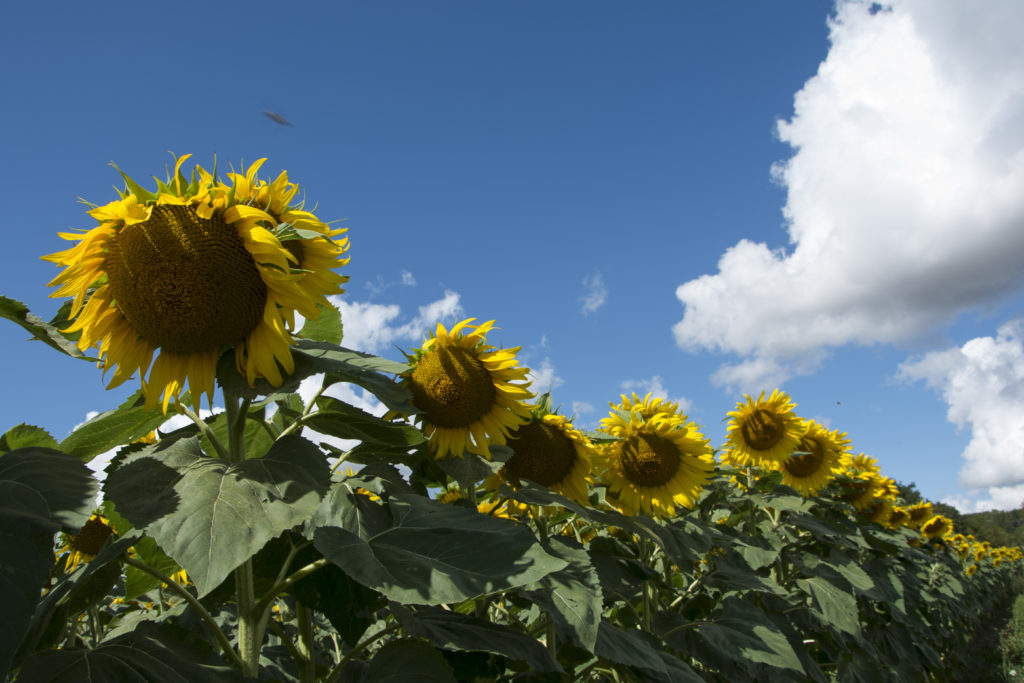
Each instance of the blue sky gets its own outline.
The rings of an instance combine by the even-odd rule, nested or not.
[[[266,158],[265,175],[286,168],[324,220],[345,219],[352,245],[342,306],[350,345],[391,357],[420,343],[426,325],[468,317],[498,320],[494,343],[517,347],[543,389],[584,427],[594,427],[620,393],[653,391],[682,402],[716,445],[724,440],[724,416],[744,394],[782,386],[798,404],[798,412],[848,433],[856,449],[878,459],[884,473],[965,509],[1018,506],[1024,498],[1024,339],[1021,283],[1024,278],[1024,55],[1016,36],[1024,8],[1014,0],[896,0],[882,8],[861,2],[597,2],[315,2],[283,14],[279,3],[174,8],[23,3],[9,8],[10,34],[0,47],[4,70],[0,181],[7,192],[6,246],[0,291],[48,318],[58,306],[45,285],[58,271],[38,257],[65,248],[56,232],[92,226],[76,197],[105,204],[119,180],[110,160],[139,181],[163,174],[173,151],[209,168]],[[95,367],[59,356],[8,324],[0,326],[6,424],[37,423],[62,438],[89,413],[116,405],[133,387],[107,392]],[[280,126],[263,115],[265,109],[285,116],[293,126]]]

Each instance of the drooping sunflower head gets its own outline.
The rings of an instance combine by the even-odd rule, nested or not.
[[[699,497],[701,491],[713,474],[715,463],[709,441],[682,415],[657,412],[645,418],[641,409],[635,407],[627,412],[620,410],[613,411],[602,423],[602,430],[620,438],[601,447],[598,470],[601,481],[608,486],[608,499],[625,514],[635,515],[642,511],[649,515],[663,517],[674,515],[677,506],[692,507]]]
[[[294,368],[290,347],[295,310],[307,317],[317,317],[319,305],[327,305],[326,295],[340,293],[345,278],[330,271],[346,263],[347,239],[335,240],[345,230],[332,230],[310,213],[288,205],[296,189],[280,178],[269,185],[254,178],[262,159],[242,174],[231,174],[232,186],[197,166],[189,181],[180,171],[189,154],[176,160],[174,172],[151,193],[124,175],[126,186],[119,199],[88,211],[100,225],[82,233],[63,233],[59,236],[77,243],[70,249],[43,257],[65,269],[49,284],[57,288],[52,297],[73,297],[69,318],[74,322],[65,332],[79,332],[79,349],[97,347],[103,371],[115,369],[109,389],[138,373],[150,408],[178,397],[187,385],[195,398],[204,393],[212,400],[217,359],[225,349],[234,348],[237,367],[252,385],[260,377],[278,386]]]
[[[803,432],[802,420],[794,413],[795,406],[787,394],[776,389],[766,400],[763,391],[755,402],[749,395],[745,396],[746,403],[738,403],[735,410],[728,413],[731,418],[727,428],[727,438],[725,449],[729,451],[730,462],[744,466],[751,465],[768,469],[773,469],[795,451]]]
[[[893,509],[893,505],[888,499],[877,497],[872,500],[860,510],[861,514],[869,520],[878,524],[886,524],[891,516]]]
[[[813,495],[829,484],[841,466],[841,460],[846,442],[845,435],[835,431],[830,431],[812,420],[808,420],[795,452],[777,466],[783,475],[783,483],[796,489],[806,496]]]
[[[935,515],[921,526],[921,533],[931,540],[939,540],[953,533],[953,526],[952,521],[947,517],[940,515]]]
[[[66,555],[64,563],[64,572],[71,573],[77,566],[88,562],[98,555],[109,537],[115,533],[108,520],[98,513],[94,513],[77,534],[61,534],[61,543],[56,551],[58,556]]]
[[[500,477],[518,486],[521,479],[527,479],[557,492],[582,505],[587,504],[592,459],[596,454],[595,448],[587,438],[577,430],[565,416],[552,414],[534,415],[529,422],[518,427],[510,434],[506,444],[514,453],[500,470]]]
[[[402,375],[402,384],[408,388],[429,444],[438,459],[453,456],[461,457],[466,450],[490,458],[488,447],[491,443],[504,445],[511,430],[529,419],[531,409],[524,402],[533,396],[528,390],[527,368],[519,366],[516,357],[519,348],[496,349],[486,343],[486,335],[495,321],[489,321],[478,326],[471,325],[472,318],[457,323],[450,332],[438,323],[436,334],[427,338],[422,347],[410,355],[410,369]]]

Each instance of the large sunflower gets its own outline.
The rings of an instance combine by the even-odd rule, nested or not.
[[[527,368],[518,366],[516,354],[520,348],[496,349],[486,343],[486,335],[493,325],[493,320],[477,326],[469,324],[475,319],[467,319],[458,323],[449,331],[439,323],[435,335],[426,339],[423,345],[410,356],[410,369],[402,375],[402,383],[408,388],[429,444],[438,459],[453,455],[461,457],[466,450],[489,458],[488,446],[492,443],[504,445],[511,429],[528,421],[531,409],[524,402],[534,395],[528,391]]]
[[[841,467],[842,457],[849,443],[844,433],[828,430],[811,419],[805,422],[805,430],[799,441],[794,454],[776,466],[783,473],[783,483],[796,489],[806,496],[812,495],[827,486]]]
[[[746,394],[746,403],[737,403],[736,410],[728,413],[731,418],[727,430],[727,440],[725,445],[730,463],[741,466],[754,466],[773,469],[795,451],[803,433],[802,421],[794,412],[795,405],[787,394],[776,389],[766,400],[763,391],[756,401]]]
[[[685,416],[657,411],[648,400],[625,411],[621,405],[602,421],[602,430],[620,438],[601,447],[600,478],[608,487],[608,499],[625,514],[635,515],[642,511],[649,515],[666,517],[674,514],[676,506],[693,507],[704,486],[713,474],[715,463],[709,442]]]
[[[78,243],[73,248],[43,257],[65,268],[49,285],[58,287],[51,297],[73,296],[68,333],[81,332],[78,345],[83,350],[96,345],[103,370],[116,369],[108,388],[116,387],[137,372],[144,388],[148,408],[162,403],[163,409],[188,386],[195,398],[204,393],[212,400],[217,359],[226,348],[234,347],[237,367],[252,385],[259,376],[278,386],[294,368],[290,347],[295,312],[315,318],[327,294],[340,293],[345,278],[329,271],[346,263],[347,238],[334,241],[344,230],[333,230],[309,213],[288,205],[296,190],[284,174],[269,185],[254,178],[262,159],[242,174],[229,174],[234,185],[227,185],[198,166],[188,181],[180,171],[187,154],[176,161],[174,173],[153,194],[125,176],[126,188],[120,199],[88,211],[100,224],[84,233],[61,233],[61,237]]]
[[[521,479],[527,479],[546,487],[582,505],[586,505],[588,501],[588,485],[592,459],[596,452],[589,440],[575,428],[565,416],[547,414],[534,417],[511,433],[506,444],[514,453],[500,471],[500,477],[516,486]]]

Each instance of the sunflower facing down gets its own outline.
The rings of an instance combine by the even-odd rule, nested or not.
[[[69,574],[80,564],[87,563],[97,556],[109,537],[116,534],[106,518],[95,512],[77,534],[61,534],[61,543],[57,549],[56,554],[60,556],[66,555],[64,563],[64,571]]]
[[[645,419],[643,406],[633,406],[626,415],[621,406],[602,421],[602,430],[620,439],[602,446],[598,460],[601,480],[608,486],[608,499],[625,514],[636,515],[641,511],[652,516],[668,517],[674,514],[677,506],[692,507],[714,471],[715,463],[709,442],[685,416],[654,411],[645,411],[651,416]]]
[[[198,166],[188,181],[180,171],[187,154],[176,161],[174,173],[153,194],[124,175],[127,187],[119,199],[88,211],[100,224],[83,234],[62,232],[61,237],[78,243],[70,249],[43,257],[65,269],[49,284],[56,287],[53,297],[73,296],[68,333],[80,332],[79,349],[98,347],[101,368],[115,371],[108,388],[116,387],[138,372],[150,408],[162,403],[163,411],[187,386],[196,398],[205,393],[212,402],[216,362],[223,350],[234,347],[237,368],[252,385],[261,376],[277,387],[294,368],[290,347],[295,311],[312,319],[329,294],[340,293],[345,278],[328,271],[346,264],[347,239],[335,240],[344,230],[333,230],[309,213],[288,205],[297,190],[283,173],[269,185],[254,178],[262,159],[242,174],[229,174],[234,185],[227,185]]]
[[[513,451],[513,455],[500,470],[499,477],[517,486],[521,479],[528,479],[568,498],[581,505],[586,505],[588,501],[588,485],[592,459],[597,453],[587,438],[576,429],[565,416],[547,414],[535,417],[511,433],[506,444]]]
[[[472,318],[458,323],[449,331],[439,323],[435,335],[426,339],[422,347],[409,356],[410,369],[402,375],[402,384],[408,388],[429,445],[438,459],[454,456],[462,457],[465,450],[490,458],[488,447],[491,443],[504,445],[511,430],[529,420],[530,408],[523,402],[534,395],[528,391],[527,368],[519,366],[515,355],[520,348],[497,350],[486,344],[486,335],[493,325],[493,320],[474,327]]]
[[[773,470],[787,459],[796,449],[804,430],[802,421],[794,412],[795,405],[787,394],[776,389],[766,400],[763,391],[756,401],[746,394],[746,403],[737,403],[736,410],[727,413],[731,418],[728,427],[725,448],[728,452],[728,462],[740,466],[755,466]]]

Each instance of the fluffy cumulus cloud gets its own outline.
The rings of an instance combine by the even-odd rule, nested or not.
[[[596,272],[583,278],[582,283],[586,291],[585,294],[581,299],[581,311],[585,316],[595,312],[605,304],[607,297],[607,289],[603,281],[603,277],[600,272]]]
[[[332,301],[341,311],[344,334],[343,344],[347,347],[371,353],[380,353],[389,349],[394,344],[422,341],[425,332],[434,328],[438,322],[448,323],[464,315],[460,302],[460,294],[447,290],[442,298],[420,307],[416,316],[404,322],[400,322],[401,308],[393,303],[388,305],[354,301],[339,297],[333,297]]]
[[[959,427],[970,429],[971,438],[962,455],[964,463],[960,473],[961,484],[970,489],[987,489],[988,500],[979,502],[981,506],[1018,507],[1024,500],[1024,321],[1015,321],[1001,326],[996,337],[977,337],[957,348],[930,353],[900,365],[899,377],[907,381],[922,381],[940,393],[948,405],[947,418]]]
[[[555,388],[564,384],[564,380],[556,374],[555,368],[550,358],[546,357],[541,362],[539,367],[530,366],[530,370],[528,374],[528,378],[531,382],[530,388],[535,394],[539,394],[553,390]]]
[[[718,271],[684,283],[675,292],[686,310],[673,330],[681,348],[734,353],[740,361],[721,369],[715,379],[722,385],[750,389],[813,370],[830,348],[847,344],[900,343],[935,331],[962,313],[1017,290],[1024,276],[1024,127],[1024,45],[1018,30],[1024,23],[1024,3],[1014,0],[963,3],[959,0],[894,0],[883,7],[861,0],[840,0],[830,26],[831,49],[816,73],[796,95],[792,120],[778,122],[778,136],[795,150],[792,157],[773,171],[787,191],[788,248],[773,248],[762,242],[742,240],[720,256]]]

